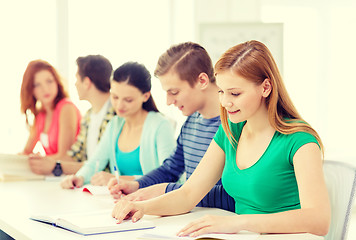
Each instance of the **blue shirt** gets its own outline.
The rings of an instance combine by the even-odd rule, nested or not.
[[[140,147],[139,145],[135,150],[134,150],[130,152],[125,152],[121,151],[117,143],[116,145],[116,155],[118,170],[119,170],[121,175],[133,176],[136,175],[143,175],[139,157]]]

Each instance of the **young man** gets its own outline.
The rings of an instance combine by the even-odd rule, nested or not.
[[[56,159],[49,157],[42,157],[35,155],[30,157],[30,167],[34,173],[47,175],[53,173],[56,177],[63,173],[68,174],[74,174],[83,164],[83,162],[89,158],[95,149],[100,138],[105,129],[107,124],[115,114],[114,110],[110,102],[110,80],[112,72],[112,66],[109,60],[100,55],[89,55],[84,57],[80,57],[76,60],[78,68],[76,76],[77,80],[75,84],[77,89],[80,100],[86,100],[91,104],[91,108],[87,111],[81,123],[80,132],[75,143],[71,147],[67,154]]]
[[[181,175],[186,171],[186,180],[190,177],[205,153],[220,124],[218,87],[215,82],[214,72],[211,60],[208,54],[204,48],[196,43],[186,42],[171,47],[160,57],[154,74],[159,78],[163,88],[167,93],[167,105],[173,104],[181,110],[183,114],[188,117],[181,129],[180,135],[177,140],[177,147],[171,156],[165,160],[160,167],[152,171],[135,181],[128,181],[122,180],[118,185],[116,179],[112,179],[109,183],[109,188],[113,196],[118,199],[123,193],[128,200],[144,200],[156,197],[165,193],[179,188],[181,184],[177,183]],[[212,207],[218,207],[227,210],[234,211],[235,207],[234,200],[223,190],[220,179],[219,181],[197,206]]]

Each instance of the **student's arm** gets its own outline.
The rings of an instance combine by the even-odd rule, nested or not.
[[[314,143],[309,143],[302,146],[296,153],[293,159],[296,177],[298,185],[301,209],[287,211],[278,213],[267,214],[238,215],[230,217],[214,217],[210,216],[202,218],[190,224],[181,231],[181,235],[192,234],[195,236],[210,232],[215,232],[234,233],[245,230],[262,233],[301,233],[305,232],[317,235],[327,235],[330,222],[330,207],[327,190],[324,179],[322,167],[322,162],[319,147]]]
[[[63,171],[63,174],[69,175],[70,174],[74,174],[82,167],[84,163],[75,161],[73,158],[68,155],[63,156],[59,159],[55,159],[51,156],[41,156],[37,154],[34,154],[29,156],[29,164],[31,169],[34,173],[43,175],[47,175],[51,174],[54,168],[56,163],[58,160],[61,162],[61,166]]]
[[[150,200],[138,202],[131,202],[124,200],[119,200],[114,209],[112,214],[120,223],[128,214],[133,214],[133,221],[140,219],[144,214],[161,215],[161,216],[168,215],[175,215],[188,212],[195,206],[216,183],[220,179],[224,166],[224,161],[225,155],[222,149],[213,140],[198,166],[186,183],[179,189]]]
[[[31,126],[30,129],[30,133],[24,149],[22,153],[20,154],[24,154],[27,155],[33,152],[33,150],[38,140],[37,138],[36,140],[36,133],[35,126]]]
[[[67,151],[71,148],[71,146],[75,141],[77,130],[77,123],[78,121],[77,110],[74,105],[70,104],[66,104],[62,107],[59,118],[59,126],[58,147],[58,152],[50,156],[55,159],[59,159],[62,157],[67,155]]]
[[[82,165],[76,172],[75,175],[69,175],[64,178],[61,183],[61,188],[68,189],[77,187],[81,187],[85,184],[89,183],[96,170],[100,171],[104,169],[108,162],[111,151],[111,140],[110,142],[111,137],[110,133],[111,129],[109,124],[107,129],[104,133],[99,143],[94,152],[93,156],[84,163],[80,162],[66,162],[64,166],[62,166],[64,172],[66,167],[71,168],[72,170]]]
[[[97,161],[98,163],[98,169],[96,170],[102,171],[106,166],[109,160],[112,153],[112,141],[113,121],[110,121],[94,152],[92,157],[87,160],[84,164],[82,168],[81,167],[75,175],[79,177],[83,177],[84,181],[84,183],[89,183],[91,178],[95,173],[95,171],[97,167]]]
[[[233,212],[235,212],[235,201],[225,190],[221,184],[216,184],[208,193],[197,205],[199,207],[203,207],[218,208]],[[175,190],[181,187],[182,185],[183,184],[175,183],[167,183],[164,194],[165,193]]]
[[[63,174],[69,175],[70,174],[75,174],[84,164],[84,162],[65,161],[61,161],[62,171],[63,169]]]

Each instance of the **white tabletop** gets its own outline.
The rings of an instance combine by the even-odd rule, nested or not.
[[[112,209],[114,204],[110,196],[94,196],[80,191],[72,190],[64,190],[60,188],[59,182],[51,181],[25,181],[21,182],[0,182],[0,229],[7,233],[15,239],[34,239],[39,240],[70,239],[105,239],[109,240],[114,239],[136,239],[151,230],[144,230],[84,236],[62,229],[28,219],[33,214],[55,214],[98,209]],[[170,217],[148,217],[155,222],[157,229],[163,229],[169,225],[183,225],[206,214],[223,215],[229,215],[233,213],[218,209],[200,208],[195,208],[192,213]],[[268,234],[258,236],[258,239],[275,240],[281,239],[286,240],[319,240],[324,238],[308,234]]]

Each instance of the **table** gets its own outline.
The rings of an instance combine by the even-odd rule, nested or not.
[[[62,229],[28,219],[30,215],[39,213],[54,214],[64,213],[76,211],[83,211],[97,209],[111,209],[114,205],[111,196],[96,195],[96,196],[76,190],[67,190],[61,189],[58,181],[20,181],[18,182],[0,182],[0,194],[1,198],[0,205],[0,229],[8,234],[15,239],[20,240],[34,239],[38,240],[59,239],[84,239],[88,240],[101,239],[109,240],[114,239],[136,239],[151,230],[143,230],[84,236]],[[169,224],[185,224],[199,217],[207,214],[222,215],[230,215],[234,214],[220,209],[206,208],[195,208],[192,213],[168,217],[152,217],[151,220],[155,222],[156,226],[162,228]],[[258,240],[319,240],[325,238],[309,234],[267,234],[258,236]]]

